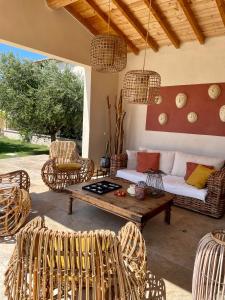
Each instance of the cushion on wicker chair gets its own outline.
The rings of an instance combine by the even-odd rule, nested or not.
[[[80,170],[81,168],[81,164],[79,163],[62,163],[60,164],[56,164],[56,166],[59,170],[64,171]]]

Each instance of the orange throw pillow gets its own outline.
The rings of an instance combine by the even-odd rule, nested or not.
[[[214,166],[210,166],[196,163],[191,162],[187,162],[186,165],[186,173],[184,178],[186,182],[190,176],[199,165],[201,165],[205,167],[210,169],[214,169]]]
[[[160,153],[139,152],[137,152],[137,153],[137,166],[136,170],[143,173],[149,171],[149,170],[153,170],[155,171],[159,170],[159,167]]]

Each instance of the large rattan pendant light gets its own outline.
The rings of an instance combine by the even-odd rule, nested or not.
[[[107,34],[98,35],[93,38],[91,42],[90,53],[91,67],[92,65],[93,69],[99,72],[104,72],[109,73],[118,72],[122,70],[126,67],[127,61],[127,47],[126,43],[123,38],[119,36],[113,35],[109,33],[110,29],[110,0],[109,1],[108,24],[108,30]]]
[[[146,53],[147,49],[147,44],[149,32],[150,18],[150,14],[151,0],[150,0],[149,4],[148,25],[146,36],[145,45],[144,57],[143,68],[142,70],[133,70],[126,73],[123,82],[122,90],[123,100],[130,102],[128,103],[141,104],[146,104],[155,103],[155,101],[159,95],[161,83],[161,76],[157,72],[149,70],[145,70]]]

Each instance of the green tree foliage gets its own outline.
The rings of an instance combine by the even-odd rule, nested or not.
[[[12,54],[0,56],[0,109],[5,111],[7,118],[14,127],[19,130],[23,136],[28,137],[34,133],[39,134],[45,134],[50,135],[53,141],[58,131],[65,132],[67,137],[71,137],[81,139],[82,133],[83,97],[83,81],[81,76],[74,74],[67,68],[63,71],[59,69],[54,61],[46,61],[39,63],[34,63],[27,60],[20,61]]]

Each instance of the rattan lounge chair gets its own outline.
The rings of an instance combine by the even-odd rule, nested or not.
[[[49,159],[43,166],[41,172],[44,183],[51,189],[58,192],[63,192],[66,186],[87,181],[91,179],[94,171],[94,165],[91,159],[85,159],[80,157],[76,150],[76,144],[71,141],[56,141],[51,144],[50,148],[50,152]]]
[[[0,175],[0,237],[12,235],[16,233],[25,222],[30,212],[31,206],[31,201],[29,193],[30,181],[28,174],[24,170],[20,170],[9,173]]]
[[[148,276],[146,272],[146,254],[145,243],[139,229],[131,222],[127,223],[122,229],[117,237],[114,232],[107,230],[98,230],[87,232],[59,232],[47,228],[41,218],[37,217],[25,226],[17,235],[17,242],[5,276],[5,292],[9,300],[22,299],[31,299],[40,300],[44,299],[99,300],[130,300],[151,299],[143,297],[146,291],[149,287],[146,282]]]

